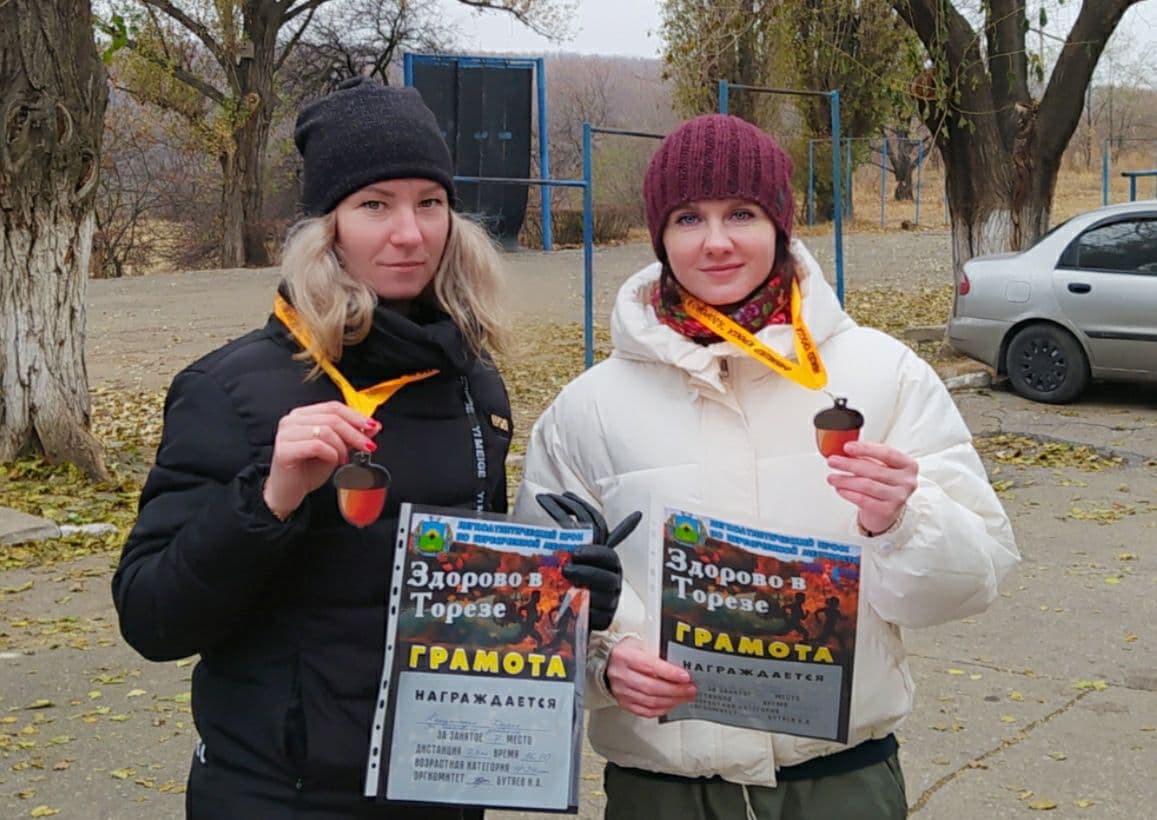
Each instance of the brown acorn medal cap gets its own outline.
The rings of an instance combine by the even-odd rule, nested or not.
[[[814,419],[814,423],[817,428],[824,430],[835,430],[840,431],[858,429],[863,426],[864,418],[860,412],[847,406],[847,398],[839,397],[834,399],[834,406],[817,413]]]
[[[860,430],[864,422],[864,417],[860,412],[848,407],[846,398],[834,398],[834,406],[817,413],[813,419],[816,430],[816,439],[817,447],[823,456],[845,455],[845,444],[858,439]]]

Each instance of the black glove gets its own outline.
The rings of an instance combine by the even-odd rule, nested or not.
[[[581,546],[572,553],[571,560],[563,569],[563,575],[571,584],[590,590],[590,601],[588,621],[591,630],[605,630],[611,623],[618,605],[622,584],[622,567],[614,548],[631,534],[642,518],[642,512],[633,512],[608,534],[605,518],[585,500],[573,493],[567,492],[562,495],[546,493],[538,494],[536,500],[558,525],[569,528],[592,528],[594,543]]]

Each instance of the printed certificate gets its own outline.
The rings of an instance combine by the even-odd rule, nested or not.
[[[591,530],[517,524],[500,516],[402,505],[383,672],[367,767],[366,794],[393,802],[426,803],[573,813],[577,811],[588,601],[587,591],[570,585],[560,571],[575,548],[591,541]]]
[[[661,532],[652,533],[649,587],[653,634],[658,636],[659,656],[688,670],[699,692],[696,700],[659,719],[664,722],[692,719],[846,743],[855,649],[862,541],[854,538],[831,538],[664,506],[653,519]]]

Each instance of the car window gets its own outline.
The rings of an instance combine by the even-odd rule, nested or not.
[[[1143,218],[1118,221],[1096,227],[1082,234],[1078,241],[1077,267],[1085,269],[1157,273],[1157,219]]]

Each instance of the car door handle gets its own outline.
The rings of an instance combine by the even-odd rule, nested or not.
[[[1077,294],[1086,294],[1092,291],[1091,284],[1080,282],[1070,282],[1067,287],[1070,292]]]

